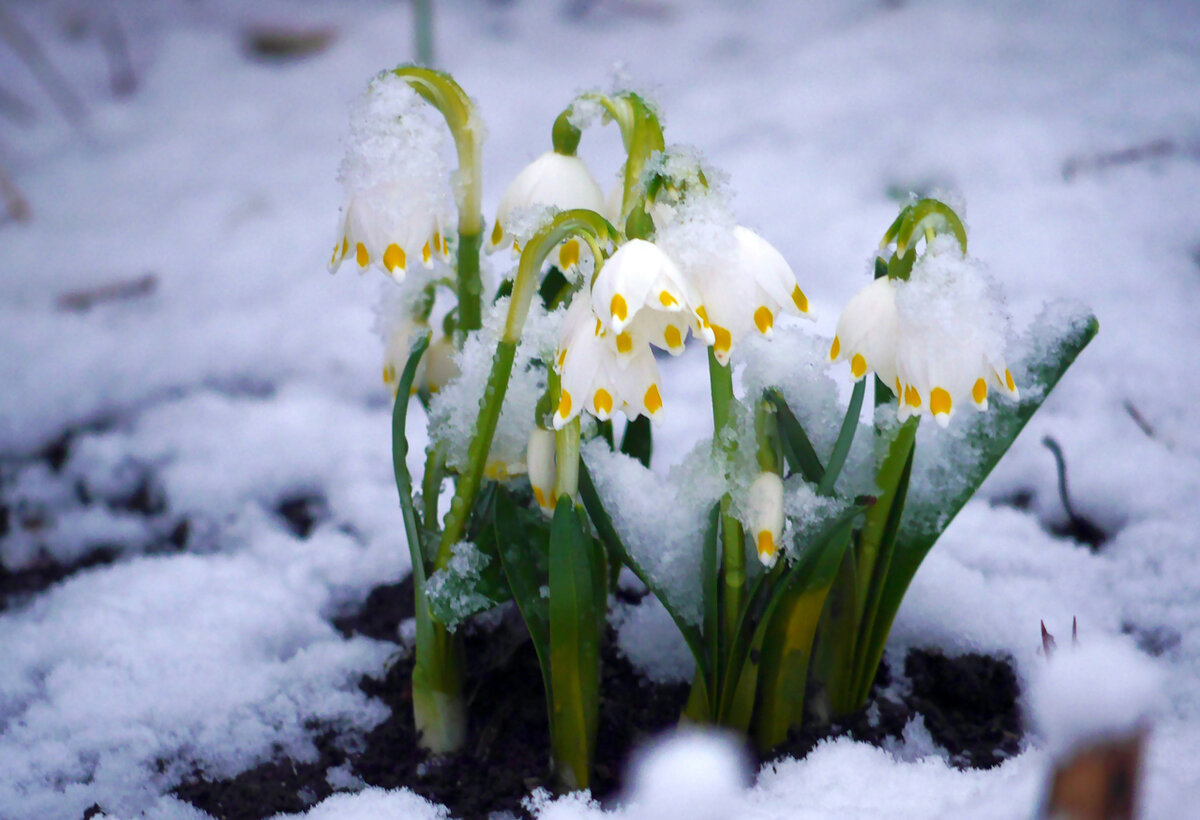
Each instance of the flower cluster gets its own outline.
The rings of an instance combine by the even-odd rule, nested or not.
[[[843,311],[830,351],[830,361],[848,361],[856,381],[873,370],[884,383],[895,390],[900,421],[919,414],[929,414],[944,427],[958,407],[969,404],[982,411],[987,409],[989,392],[993,389],[1014,400],[1020,395],[1003,355],[1008,328],[997,291],[952,236],[940,236],[929,242],[906,280],[882,275],[854,296]]]

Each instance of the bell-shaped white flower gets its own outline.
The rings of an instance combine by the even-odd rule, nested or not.
[[[397,391],[399,379],[411,353],[412,344],[422,335],[428,331],[428,325],[423,322],[412,320],[394,322],[388,330],[385,338],[382,373],[383,383],[392,389],[393,394]],[[416,393],[424,382],[429,355],[427,351],[422,357],[410,389],[411,393]]]
[[[451,175],[442,153],[446,139],[445,131],[426,120],[424,111],[429,107],[404,80],[387,73],[374,81],[351,118],[352,136],[338,176],[346,191],[329,270],[334,271],[347,259],[353,260],[361,271],[373,265],[399,280],[414,263],[431,266],[435,258],[448,258],[450,250],[446,235],[453,230],[456,214],[450,185]]]
[[[628,364],[631,356],[646,349],[648,343],[677,355],[681,353],[688,330],[712,341],[694,307],[698,299],[670,257],[655,244],[645,240],[634,239],[619,248],[601,269],[593,282],[591,294],[593,307],[602,329],[613,334],[613,342],[624,366]]]
[[[852,299],[842,314],[830,354],[832,360],[849,360],[855,380],[872,370],[897,393],[900,420],[919,414],[929,414],[944,427],[957,409],[967,403],[982,411],[987,409],[989,394],[994,389],[1014,400],[1019,399],[1018,387],[1004,361],[1003,351],[1008,330],[1002,299],[993,283],[964,255],[954,237],[936,237],[914,265],[908,280],[876,279]]]
[[[600,420],[607,420],[615,410],[622,410],[630,419],[643,414],[657,422],[663,406],[659,383],[659,373],[651,349],[647,346],[631,351],[627,357],[619,358],[614,334],[595,317],[589,292],[585,289],[576,295],[564,318],[560,344],[555,359],[555,367],[561,378],[560,399],[552,420],[558,430],[585,409]]]
[[[726,364],[736,344],[747,335],[755,332],[767,338],[772,336],[776,317],[782,312],[810,318],[809,303],[788,263],[777,250],[758,234],[743,226],[725,227],[718,221],[709,229],[719,234],[709,239],[709,247],[696,247],[691,238],[699,226],[687,223],[697,221],[685,211],[666,219],[664,243],[681,259],[681,267],[698,300],[696,313],[719,363]]]
[[[423,359],[425,369],[421,383],[432,393],[437,393],[447,384],[461,374],[456,358],[457,350],[451,338],[445,335],[439,335],[430,345]]]
[[[852,377],[857,381],[871,371],[876,372],[884,383],[892,387],[896,382],[897,313],[896,302],[896,283],[886,275],[874,280],[854,296],[846,306],[839,320],[830,351],[830,361],[850,361]]]
[[[543,154],[523,169],[512,182],[501,197],[488,249],[494,251],[513,244],[518,253],[510,220],[518,212],[547,207],[562,210],[582,208],[604,213],[604,196],[599,186],[583,161],[576,156],[549,151]],[[566,271],[577,265],[582,248],[579,239],[568,239],[559,245],[556,262],[560,269]]]
[[[530,435],[526,450],[527,468],[528,476],[536,502],[545,513],[552,513],[555,505],[554,487],[556,479],[555,433],[535,427]]]
[[[757,554],[761,563],[769,569],[776,562],[784,524],[783,494],[784,488],[780,476],[772,472],[761,472],[750,486],[748,504],[748,524],[755,541]]]

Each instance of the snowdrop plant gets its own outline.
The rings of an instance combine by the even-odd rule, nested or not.
[[[911,202],[885,233],[872,282],[846,306],[825,367],[848,363],[854,384],[847,406],[819,410],[840,416],[833,444],[818,448],[800,420],[812,418],[811,397],[768,382],[739,397],[732,369],[751,337],[770,340],[783,316],[809,317],[809,301],[784,257],[761,236],[736,221],[723,193],[723,179],[688,149],[667,148],[657,110],[634,91],[579,95],[552,124],[552,149],[523,170],[505,192],[487,242],[491,251],[512,247],[517,269],[499,281],[489,307],[482,298],[478,166],[480,125],[471,103],[449,76],[405,67],[375,80],[365,105],[377,127],[358,126],[343,171],[348,191],[333,262],[350,259],[399,280],[418,241],[421,261],[455,265],[455,277],[411,284],[417,293],[388,326],[385,380],[395,387],[392,458],[413,568],[417,629],[413,677],[414,712],[424,745],[437,754],[461,745],[467,727],[462,685],[470,667],[456,629],[465,619],[510,600],[516,603],[539,657],[549,720],[553,769],[563,789],[588,788],[599,720],[600,648],[607,622],[607,600],[622,566],[639,577],[667,609],[697,662],[686,718],[735,728],[769,749],[802,723],[863,706],[898,605],[921,560],[1096,329],[1088,315],[1011,370],[1006,363],[1007,324],[994,289],[966,255],[966,232],[954,210],[932,198]],[[678,356],[690,339],[706,348],[714,435],[690,466],[689,483],[708,487],[683,578],[664,571],[654,549],[679,535],[663,530],[647,545],[631,540],[626,511],[614,498],[610,465],[663,493],[643,501],[665,509],[678,499],[650,470],[654,423],[672,423],[655,351]],[[950,426],[968,404],[982,412],[996,393],[1011,401],[967,422],[969,433],[940,443],[951,480],[910,500],[917,426],[923,415]],[[583,130],[597,121],[617,123],[627,155],[610,205],[577,153]],[[442,112],[459,150],[458,180],[453,186],[428,133],[409,121],[415,114],[411,89]],[[418,494],[407,469],[405,423],[412,393],[428,403],[431,439]],[[874,374],[873,462],[854,466],[872,477],[867,487],[844,473],[859,426],[870,372]],[[453,297],[435,359],[429,349],[432,302],[448,290]],[[439,192],[452,187],[457,196],[457,242],[445,239],[454,220]],[[454,485],[447,511],[438,521],[445,483]],[[613,416],[627,418],[621,443],[614,438]]]

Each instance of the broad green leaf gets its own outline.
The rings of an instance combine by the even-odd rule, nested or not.
[[[772,403],[776,410],[785,458],[792,471],[800,473],[806,481],[815,485],[820,483],[824,475],[824,469],[814,448],[803,427],[788,406],[782,395],[776,390],[770,390],[765,393],[766,399]]]
[[[596,542],[588,536],[569,496],[561,495],[557,503],[551,526],[549,581],[549,634],[551,691],[553,700],[551,727],[553,752],[558,776],[569,789],[589,788],[598,724],[600,659],[600,633],[605,621],[605,607],[596,605],[603,600],[606,580],[602,555]]]
[[[682,611],[651,578],[626,549],[599,497],[585,462],[581,458],[579,476],[579,493],[589,517],[599,536],[611,552],[637,576],[666,609],[691,651],[697,665],[696,679],[709,680],[714,673],[708,658],[706,645],[699,629],[682,616]]]
[[[539,660],[548,707],[548,715],[553,715],[549,646],[550,638],[549,615],[549,600],[542,592],[548,588],[548,565],[549,531],[538,511],[538,519],[521,514],[527,512],[516,507],[507,491],[502,488],[497,491],[494,507],[493,530],[498,555],[508,581],[514,599],[529,631]]]
[[[873,675],[900,604],[919,566],[938,538],[959,511],[974,494],[1069,367],[1098,331],[1098,322],[1090,313],[1074,316],[1068,328],[1043,351],[1035,351],[1021,362],[1017,370],[1024,373],[1023,398],[1015,408],[998,400],[988,412],[977,415],[972,421],[973,428],[961,444],[964,451],[952,455],[953,468],[961,478],[957,490],[952,496],[936,500],[911,498],[898,535],[888,575],[880,596],[878,612],[871,627],[866,670]]]

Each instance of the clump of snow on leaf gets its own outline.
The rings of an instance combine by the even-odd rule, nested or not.
[[[1161,702],[1162,673],[1149,658],[1123,642],[1097,634],[1076,646],[1062,648],[1054,653],[1035,677],[1030,699],[1034,718],[1052,753],[1058,756],[1099,741],[1125,738],[1145,728]]]
[[[616,631],[619,650],[643,676],[654,683],[687,683],[691,681],[695,667],[693,656],[664,606],[652,595],[647,595],[640,603],[633,605],[617,602],[611,609],[610,620]]]
[[[700,583],[702,547],[711,509],[725,490],[720,470],[712,459],[710,442],[702,442],[680,463],[673,467],[665,478],[656,474],[631,457],[610,450],[603,440],[593,440],[582,446],[582,454],[603,504],[630,555],[647,573],[651,582],[667,599],[665,603],[691,623],[700,623],[702,608]]]
[[[481,552],[472,542],[462,541],[452,547],[452,557],[446,565],[429,576],[426,582],[425,590],[434,613],[452,632],[466,617],[489,608],[495,603],[478,591],[478,582],[482,573],[491,562],[491,557]]]
[[[546,312],[536,298],[530,309],[517,349],[511,374],[488,459],[489,475],[511,475],[525,472],[525,448],[535,421],[536,404],[546,389],[546,363],[552,360],[563,311]],[[429,416],[430,439],[444,444],[447,466],[464,473],[469,465],[468,448],[475,431],[478,414],[507,312],[509,299],[499,299],[486,314],[483,329],[469,336],[456,359],[461,374],[440,390],[431,400]]]

